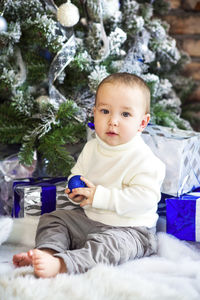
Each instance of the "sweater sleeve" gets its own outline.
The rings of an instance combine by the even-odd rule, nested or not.
[[[160,199],[160,187],[165,175],[165,168],[162,163],[157,169],[155,166],[154,170],[149,170],[145,172],[142,172],[134,176],[131,180],[128,186],[121,189],[115,188],[109,188],[99,185],[96,190],[92,206],[93,208],[114,211],[119,215],[127,217],[134,217],[134,215],[143,214],[147,213],[148,211],[155,210]]]

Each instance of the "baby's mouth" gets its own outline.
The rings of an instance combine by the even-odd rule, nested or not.
[[[109,136],[114,136],[119,135],[115,132],[110,131],[105,133]]]

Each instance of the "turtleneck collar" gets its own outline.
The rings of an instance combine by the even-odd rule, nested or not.
[[[107,151],[110,152],[117,152],[127,150],[134,145],[136,145],[139,137],[141,136],[141,132],[137,132],[137,134],[128,142],[124,144],[122,144],[115,146],[111,146],[106,143],[102,140],[100,138],[96,133],[96,138],[98,143],[101,148],[107,152]]]

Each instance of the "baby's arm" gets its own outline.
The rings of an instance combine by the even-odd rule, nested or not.
[[[163,168],[159,169],[155,168],[156,169],[151,168],[151,171],[149,168],[146,172],[142,172],[136,175],[130,180],[129,184],[123,187],[119,188],[114,187],[110,188],[99,185],[96,187],[96,191],[94,197],[92,206],[97,209],[101,209],[106,210],[115,211],[118,215],[122,215],[128,217],[133,217],[134,215],[143,214],[147,213],[148,211],[155,210],[160,199],[160,187],[165,173]]]

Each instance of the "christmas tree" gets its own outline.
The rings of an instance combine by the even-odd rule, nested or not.
[[[64,146],[66,143],[73,144],[85,139],[85,130],[87,122],[92,120],[92,108],[94,104],[95,91],[99,82],[109,74],[115,72],[128,72],[141,76],[150,87],[152,95],[151,122],[162,125],[187,129],[191,129],[190,124],[185,120],[181,118],[181,100],[189,94],[193,83],[180,75],[180,69],[186,62],[188,57],[177,49],[175,40],[168,35],[168,25],[154,14],[166,9],[166,1],[100,0],[83,0],[64,3],[60,1],[43,0],[3,0],[0,4],[0,134],[0,142],[6,144],[17,143],[21,145],[19,156],[21,162],[26,165],[31,165],[36,150],[46,160],[48,173],[52,175],[67,175],[73,163],[73,158]]]

